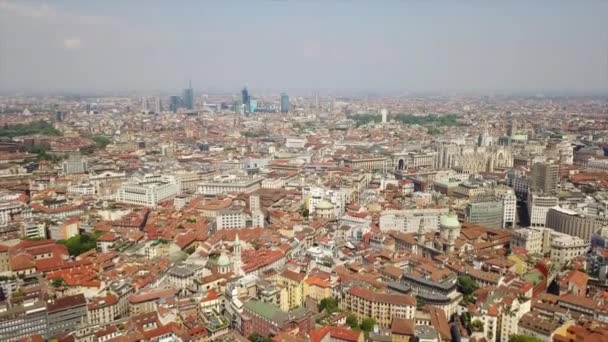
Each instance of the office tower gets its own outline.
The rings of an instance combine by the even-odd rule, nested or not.
[[[255,100],[251,99],[249,103],[249,110],[251,113],[255,113],[257,109],[257,100]]]
[[[288,113],[289,111],[289,98],[287,94],[283,93],[282,92],[280,99],[280,112],[283,113]]]
[[[174,113],[176,113],[179,107],[180,109],[181,105],[181,100],[179,96],[174,96],[176,95],[170,97],[170,99],[169,110]]]
[[[499,199],[492,199],[490,200],[482,200],[475,202],[468,203],[465,209],[465,215],[467,223],[479,225],[492,228],[503,228],[503,220],[504,212],[503,201]]]
[[[91,113],[91,105],[92,104],[88,103],[87,102],[85,111],[87,114]]]
[[[546,163],[535,163],[532,168],[532,188],[545,194],[556,194],[558,189],[559,181],[559,165],[545,162]]]
[[[144,113],[148,112],[148,99],[146,97],[142,97],[141,102],[141,109]]]
[[[388,111],[387,109],[382,109],[381,112],[382,119],[382,123],[385,124],[387,123],[387,119]]]
[[[155,100],[155,110],[154,108],[155,113],[161,113],[162,111],[162,103],[160,97],[156,97]]]
[[[250,100],[251,100],[250,96],[246,87],[244,87],[241,92],[242,97],[241,99],[242,103],[245,107],[245,112],[249,112],[250,106]]]
[[[186,109],[192,110],[194,107],[194,99],[193,90],[190,81],[189,86],[189,88],[183,90],[183,104]]]

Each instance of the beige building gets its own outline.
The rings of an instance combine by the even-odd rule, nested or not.
[[[588,242],[591,240],[591,235],[599,228],[601,223],[593,217],[584,215],[572,210],[558,207],[554,207],[548,211],[546,221],[546,226],[553,229],[558,232],[564,233],[572,236],[576,236]]]
[[[551,163],[535,163],[532,167],[532,189],[543,193],[548,195],[557,193],[559,182],[559,165]]]
[[[289,311],[304,305],[305,295],[305,285],[304,281],[306,277],[306,273],[299,273],[289,270],[285,270],[277,276],[277,285],[281,288],[280,297],[280,308],[284,311]]]
[[[360,287],[353,287],[345,291],[344,299],[340,303],[341,308],[350,311],[356,315],[359,320],[367,318],[373,318],[381,327],[390,327],[393,318],[413,319],[416,312],[416,298],[408,295],[382,293],[378,293],[368,289]]]
[[[552,232],[551,241],[551,261],[562,265],[566,264],[573,259],[579,256],[586,254],[589,249],[589,243],[578,237],[556,232]]]
[[[104,325],[109,323],[115,320],[118,315],[118,304],[119,300],[118,296],[114,295],[107,295],[109,296],[95,298],[89,301],[88,306],[88,323],[92,325]]]

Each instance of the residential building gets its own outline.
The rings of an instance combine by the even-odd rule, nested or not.
[[[400,294],[375,292],[369,289],[361,287],[354,286],[344,291],[344,297],[340,303],[342,309],[351,311],[360,320],[367,318],[374,318],[379,325],[383,327],[390,327],[393,318],[413,319],[416,311],[416,298],[412,296]]]
[[[305,299],[305,283],[306,273],[296,272],[286,269],[277,276],[277,284],[281,290],[280,297],[280,308],[284,311],[288,311],[303,306]]]

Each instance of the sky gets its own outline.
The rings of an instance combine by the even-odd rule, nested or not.
[[[608,93],[608,1],[596,0],[475,1],[471,0],[453,1],[415,0],[410,1],[302,0],[145,1],[141,0],[65,1],[20,1],[0,0],[0,92],[75,92],[129,92],[144,93],[177,92],[191,80],[196,93],[237,92],[246,84],[254,93],[286,91],[298,93],[319,92],[437,92]]]

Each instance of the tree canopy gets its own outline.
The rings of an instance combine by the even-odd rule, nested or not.
[[[320,312],[326,310],[329,314],[338,310],[338,300],[332,297],[328,297],[321,300],[318,307]]]
[[[261,335],[256,332],[255,332],[250,335],[249,335],[248,339],[253,342],[272,342],[272,340],[270,337]]]
[[[74,236],[66,240],[61,240],[57,242],[67,245],[66,246],[70,255],[76,256],[81,254],[92,249],[96,248],[96,244],[97,238],[102,234],[84,234]]]
[[[363,331],[368,332],[372,331],[376,323],[375,319],[371,318],[365,318],[367,319],[363,319],[360,325],[360,329]]]
[[[61,132],[53,127],[49,122],[41,121],[35,121],[28,123],[22,123],[10,125],[5,125],[0,128],[0,137],[7,137],[11,138],[17,136],[22,136],[36,134],[51,136],[60,136]]]
[[[358,327],[358,321],[357,317],[353,314],[349,314],[346,319],[346,324],[352,328],[354,328],[353,329]]]
[[[509,340],[511,342],[543,342],[543,340],[533,336],[521,335],[512,335]]]
[[[475,290],[479,288],[479,287],[476,281],[469,276],[467,275],[463,275],[465,276],[459,276],[458,279],[458,287],[459,291],[465,295],[471,295]]]

